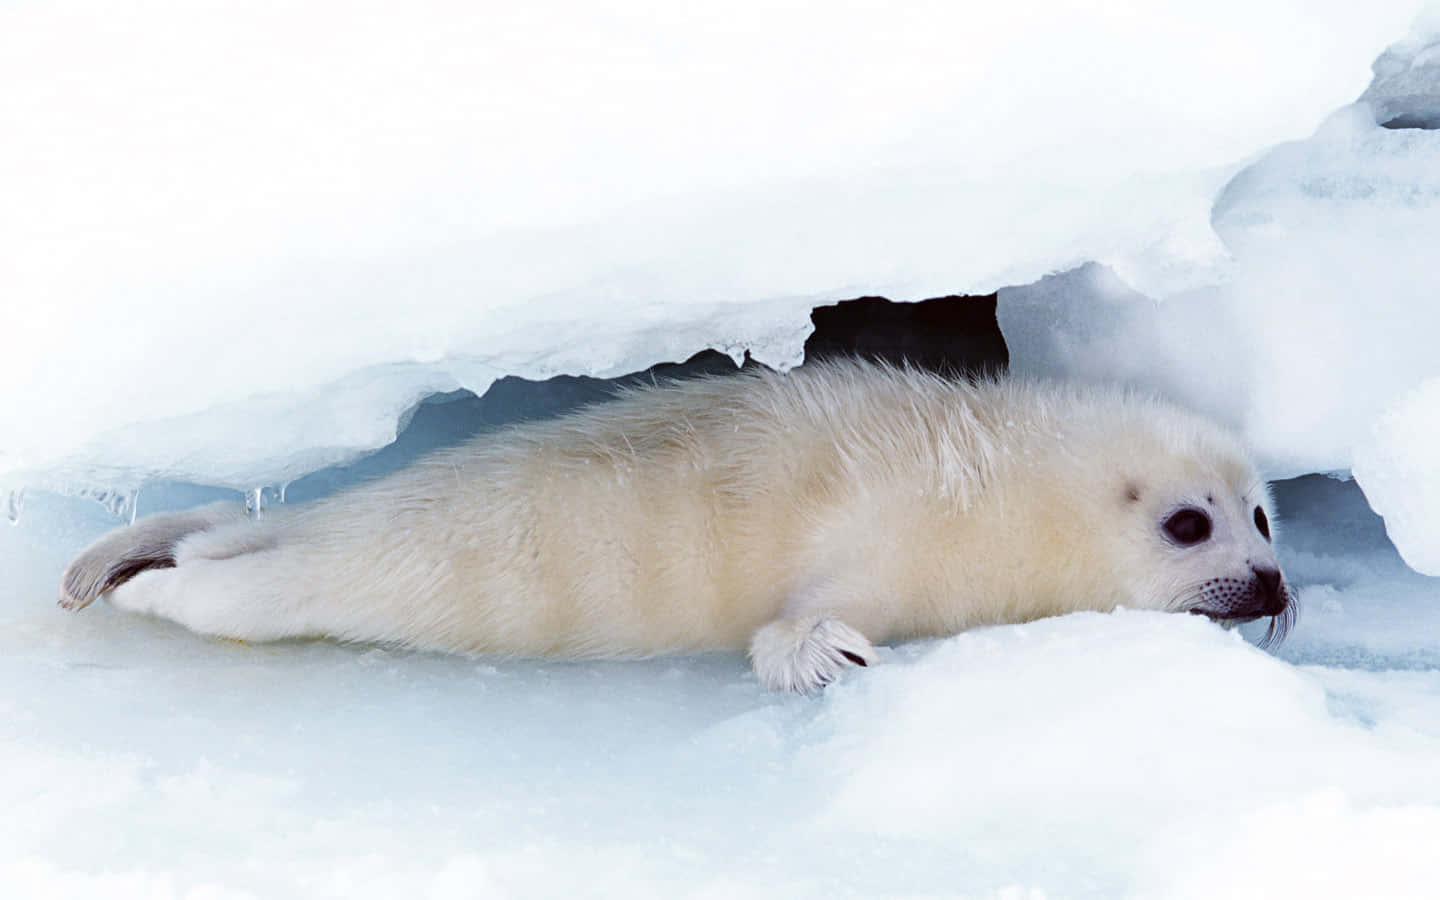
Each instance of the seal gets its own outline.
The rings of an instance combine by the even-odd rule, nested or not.
[[[312,636],[474,654],[579,658],[629,657],[747,648],[757,676],[769,688],[813,692],[852,667],[874,664],[876,643],[952,634],[982,624],[1013,623],[1076,611],[1123,607],[1202,614],[1225,624],[1272,616],[1266,641],[1283,638],[1296,609],[1271,547],[1269,491],[1238,440],[1218,425],[1152,397],[1116,388],[1004,379],[959,382],[915,370],[851,361],[635,389],[559,419],[510,426],[433,455],[376,482],[251,521],[236,503],[150,517],[105,536],[78,556],[62,576],[61,605],[78,610],[104,594],[117,607],[171,619],[198,632],[250,641]]]

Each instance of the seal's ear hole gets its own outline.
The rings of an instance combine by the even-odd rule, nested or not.
[[[1267,516],[1264,511],[1260,506],[1256,506],[1254,512],[1254,521],[1258,530],[1267,541],[1271,540],[1271,535]]]
[[[1135,482],[1127,482],[1125,486],[1125,496],[1128,502],[1138,502],[1141,495],[1140,487]]]
[[[1176,543],[1187,546],[1201,543],[1210,537],[1212,529],[1211,519],[1205,512],[1194,508],[1186,508],[1175,513],[1163,523],[1163,528],[1168,537]]]

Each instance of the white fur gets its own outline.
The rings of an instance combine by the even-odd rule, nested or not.
[[[852,663],[845,651],[872,663],[874,642],[953,633],[976,624],[1021,621],[1080,609],[1187,609],[1198,583],[1275,558],[1249,522],[1254,505],[1268,506],[1264,485],[1234,437],[1207,421],[1147,397],[1109,389],[1012,381],[957,383],[923,373],[850,362],[799,371],[704,380],[642,391],[561,419],[488,433],[370,485],[255,522],[216,514],[144,521],[127,532],[175,536],[173,568],[149,568],[109,593],[115,605],[171,618],[199,632],[250,640],[313,635],[471,653],[610,658],[749,646],[757,674],[768,686],[805,691],[825,684]],[[1158,524],[1179,504],[1205,503],[1215,507],[1216,537],[1211,546],[1179,552],[1160,537]],[[83,607],[100,589],[71,573],[99,571],[127,545],[120,531],[81,555],[66,576],[64,602]]]
[[[764,685],[772,689],[808,692],[836,680],[848,666],[873,664],[877,658],[872,645],[864,636],[836,618],[810,616],[797,618],[780,618],[760,628],[750,643],[749,653],[757,676]]]

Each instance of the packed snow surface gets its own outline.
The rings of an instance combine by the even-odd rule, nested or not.
[[[498,662],[318,643],[250,645],[208,639],[100,604],[75,616],[46,603],[65,555],[112,522],[97,506],[75,498],[37,497],[22,528],[0,530],[0,558],[10,573],[0,597],[0,880],[18,897],[530,897],[609,894],[648,896],[1122,897],[1426,897],[1440,875],[1440,583],[1405,568],[1354,484],[1315,477],[1281,487],[1282,560],[1305,609],[1292,639],[1273,657],[1201,618],[1133,612],[1083,614],[885,649],[881,662],[808,699],[762,691],[740,654],[621,663]]]

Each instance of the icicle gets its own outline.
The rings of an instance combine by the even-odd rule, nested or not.
[[[265,488],[262,486],[251,489],[246,495],[246,508],[247,514],[252,521],[260,521],[263,517],[263,499]]]
[[[8,494],[6,506],[6,511],[7,519],[11,525],[18,525],[22,511],[24,499],[24,488],[11,490]]]
[[[280,484],[279,488],[278,499],[279,503],[283,505],[286,503],[286,495],[290,482],[287,481]]]
[[[93,500],[99,503],[113,516],[133,523],[135,516],[136,506],[139,490],[124,491],[96,488],[79,491],[79,495]]]

